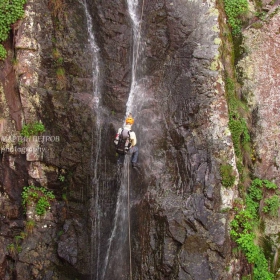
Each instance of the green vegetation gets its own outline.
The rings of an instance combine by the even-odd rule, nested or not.
[[[234,185],[235,179],[235,175],[234,175],[232,166],[229,164],[225,164],[227,165],[221,165],[220,169],[220,173],[222,178],[222,183],[224,187],[232,187]]]
[[[45,128],[43,124],[39,122],[35,122],[30,124],[24,125],[21,131],[21,135],[25,137],[28,137],[37,135],[45,131]]]
[[[31,185],[32,186],[24,187],[23,190],[22,195],[23,201],[22,199],[22,204],[25,210],[26,210],[26,206],[32,203],[36,204],[35,205],[35,208],[36,214],[40,215],[44,215],[47,210],[50,206],[50,201],[55,198],[55,197],[52,191],[48,191],[46,188],[42,187],[38,187]]]
[[[237,167],[242,179],[243,179],[243,158],[245,154],[248,154],[248,158],[252,157],[251,156],[251,142],[249,131],[246,120],[244,117],[246,114],[246,105],[240,101],[236,95],[235,90],[235,85],[233,79],[227,77],[226,82],[226,88],[227,100],[229,111],[229,126],[232,136],[233,145],[234,145],[235,154],[237,158]]]
[[[59,179],[60,182],[64,182],[65,180],[65,176],[63,175],[59,175],[58,179]]]
[[[222,26],[224,39],[223,58],[230,63],[225,65],[226,69],[225,83],[229,117],[229,128],[231,132],[236,158],[236,164],[240,177],[239,186],[240,198],[233,201],[233,209],[235,216],[231,223],[231,229],[230,233],[231,237],[235,242],[237,247],[231,251],[237,250],[242,252],[252,268],[251,275],[241,275],[242,279],[267,280],[271,280],[275,278],[272,272],[273,269],[272,248],[269,238],[264,238],[264,219],[270,217],[277,217],[279,212],[280,200],[277,194],[277,186],[270,181],[257,178],[253,180],[250,172],[253,168],[253,164],[259,159],[256,154],[250,135],[250,129],[248,120],[250,120],[249,112],[245,99],[245,95],[239,96],[241,91],[238,90],[242,82],[242,74],[235,66],[243,53],[250,51],[241,46],[242,42],[242,36],[241,31],[248,8],[248,0],[222,0],[227,19],[227,26]],[[223,185],[226,185],[223,181],[230,176],[222,175],[222,167],[220,170]],[[260,9],[259,17],[263,19],[265,15]],[[258,23],[255,28],[260,27],[263,23]],[[223,171],[224,174],[230,174],[230,172]],[[232,32],[228,32],[228,26],[229,26]]]
[[[60,78],[64,76],[65,74],[65,69],[63,67],[59,67],[58,69],[57,67],[56,73],[58,78]]]
[[[11,25],[14,23],[24,15],[24,9],[23,7],[26,1],[27,0],[2,0],[0,3],[0,43],[4,42],[8,37],[9,32],[11,28]],[[7,53],[5,49],[1,43],[0,46],[0,60],[2,60],[6,58]]]
[[[32,233],[35,226],[35,221],[31,220],[28,220],[26,223],[26,229],[27,233]]]
[[[67,198],[67,194],[65,193],[62,194],[62,199],[67,202],[69,200]]]
[[[278,217],[278,212],[280,204],[280,200],[278,195],[273,195],[273,196],[264,200],[265,205],[264,206],[262,210],[264,213],[268,213],[270,215],[274,217]]]
[[[52,52],[52,55],[55,60],[55,62],[56,66],[61,67],[63,64],[64,60],[62,56],[61,55],[61,54],[57,48],[54,48]],[[64,69],[62,68],[63,69],[59,69],[58,68],[57,73],[59,73],[63,72],[64,75]]]
[[[232,238],[237,244],[238,248],[242,250],[250,264],[253,264],[253,272],[254,280],[270,280],[274,279],[274,275],[268,271],[268,262],[261,247],[257,245],[257,236],[255,232],[260,228],[261,220],[259,216],[260,205],[264,200],[265,205],[262,209],[264,213],[267,213],[273,216],[278,213],[279,207],[279,198],[275,195],[269,197],[265,199],[265,196],[277,189],[277,185],[267,180],[262,180],[258,178],[253,180],[251,185],[248,190],[245,201],[245,209],[240,208],[231,224],[231,229],[230,233]]]
[[[13,243],[10,243],[7,247],[7,249],[12,256],[14,256],[18,253],[20,253],[22,249],[21,246],[18,245]]]
[[[21,252],[22,250],[21,244],[20,244],[22,240],[26,237],[26,233],[25,232],[21,232],[20,235],[15,236],[14,239],[15,243],[10,243],[7,247],[7,249],[11,255],[15,256],[16,254]]]
[[[65,69],[64,68],[60,66],[61,67],[58,67],[56,71],[57,81],[57,89],[60,90],[64,89],[66,87],[67,81],[65,73]],[[63,60],[62,61],[63,63]]]
[[[228,22],[232,30],[232,35],[235,36],[239,34],[240,34],[242,25],[242,16],[244,16],[248,10],[248,1],[246,0],[223,0],[224,2],[225,11],[227,16]]]
[[[56,48],[54,48],[52,52],[52,55],[55,61],[56,70],[57,84],[57,89],[61,90],[65,88],[67,83],[66,75],[65,74],[65,70],[63,66],[64,60],[62,56],[61,55],[60,51]]]

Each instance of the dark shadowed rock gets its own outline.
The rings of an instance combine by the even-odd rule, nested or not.
[[[159,0],[139,1],[136,11],[140,21],[138,43],[126,0],[86,1],[54,1],[29,1],[25,5],[26,15],[14,28],[7,46],[9,50],[8,59],[0,63],[0,136],[19,136],[22,124],[41,121],[46,128],[41,142],[20,143],[9,140],[1,141],[0,170],[0,279],[83,279],[106,280],[103,276],[110,275],[110,280],[126,279],[132,267],[133,279],[153,280],[174,279],[182,280],[237,279],[234,274],[241,269],[231,257],[231,244],[228,233],[229,216],[223,209],[230,208],[237,193],[236,186],[228,190],[221,184],[220,165],[227,163],[232,165],[238,181],[233,146],[228,126],[228,110],[225,95],[220,24],[224,21],[214,1]],[[255,169],[255,175],[265,176],[278,182],[277,142],[278,132],[277,70],[278,56],[270,53],[269,63],[263,60],[279,36],[276,16],[265,28],[274,30],[268,36],[254,29],[247,42],[254,51],[246,56],[239,66],[244,68],[249,62],[257,75],[248,72],[242,90],[249,100],[252,94],[252,108],[257,116],[254,120],[258,159]],[[133,129],[137,134],[139,150],[139,169],[129,169],[129,164],[117,171],[113,139],[125,116],[128,97],[132,88],[131,110],[135,119]],[[24,187],[32,184],[52,190],[56,196],[46,214],[41,217],[34,212],[34,208],[24,213],[21,194]],[[126,215],[129,196],[131,209],[129,222]],[[33,150],[21,153],[15,147],[33,148]],[[265,86],[267,74],[271,69],[270,86]],[[131,248],[128,247],[128,221],[130,225]],[[97,50],[93,51],[90,35],[94,37]],[[120,193],[128,190],[129,195],[120,200]],[[7,249],[9,244],[16,244],[14,252]],[[29,228],[27,223],[33,220],[36,224]],[[277,227],[269,226],[275,235]],[[34,148],[43,148],[40,152],[33,152]],[[16,60],[15,66],[11,63],[13,56]],[[133,76],[136,83],[131,87]],[[87,22],[92,22],[92,30]]]

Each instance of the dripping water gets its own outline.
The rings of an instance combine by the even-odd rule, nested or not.
[[[139,52],[140,48],[141,30],[141,20],[143,11],[143,7],[142,5],[141,17],[139,20],[138,13],[138,0],[127,0],[128,9],[132,24],[133,28],[133,47],[132,64],[132,68],[131,85],[128,100],[126,106],[127,107],[126,114],[131,113],[132,113],[134,117],[137,113],[136,107],[137,103],[135,101],[136,94],[140,92],[140,88],[137,81],[136,75],[138,64]]]
[[[128,206],[129,196],[128,190],[129,164],[130,160],[126,156],[124,167],[118,171],[121,177],[120,182],[120,187],[118,195],[113,226],[110,237],[108,241],[108,246],[104,263],[101,280],[110,279],[116,279],[121,280],[128,279],[130,273],[131,278],[131,267],[129,264],[129,260],[131,251],[130,244],[130,240],[129,217],[129,204]],[[127,114],[129,113],[136,114],[136,104],[132,105],[135,100],[135,96],[139,90],[136,78],[136,73],[138,61],[141,29],[141,20],[139,20],[137,14],[138,4],[138,0],[127,0],[127,5],[133,28],[133,45],[132,64],[131,85],[128,100],[126,105],[127,109]]]
[[[91,229],[90,248],[91,246],[90,255],[90,270],[91,280],[96,279],[100,279],[98,274],[99,270],[100,254],[100,219],[99,198],[99,180],[97,172],[98,170],[98,163],[100,154],[101,142],[101,121],[99,105],[100,96],[99,87],[99,49],[96,43],[94,33],[93,31],[92,18],[89,12],[88,5],[86,0],[81,0],[81,4],[83,5],[86,16],[88,34],[90,49],[92,56],[92,68],[93,98],[93,105],[96,117],[96,128],[93,124],[92,133],[92,149],[91,153],[92,157],[91,164],[91,168],[93,175],[91,185],[91,198],[90,207]],[[96,143],[96,147],[95,151],[93,151],[93,143]],[[94,257],[96,257],[96,268],[94,265]]]
[[[101,280],[110,279],[118,279],[123,280],[127,279],[128,273],[128,255],[127,236],[128,232],[127,221],[127,187],[125,179],[127,177],[128,167],[129,169],[128,162],[126,159],[123,169],[123,173],[119,170],[119,175],[121,174],[122,178],[120,178],[120,188],[118,194],[117,200],[114,220],[111,235],[108,241],[108,248],[106,254],[102,276]]]

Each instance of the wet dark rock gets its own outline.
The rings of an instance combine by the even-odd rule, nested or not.
[[[139,3],[138,15],[141,20],[141,40],[137,46],[138,52],[136,69],[132,67],[133,53],[133,24],[130,18],[126,0],[88,1],[88,9],[92,18],[93,32],[99,51],[93,53],[90,44],[85,10],[81,1],[68,0],[57,10],[45,1],[30,2],[26,3],[26,15],[13,31],[13,37],[7,44],[10,50],[8,59],[1,64],[0,85],[0,132],[4,135],[20,135],[21,124],[40,120],[47,130],[40,136],[54,136],[53,140],[27,144],[45,149],[42,153],[18,153],[7,150],[0,155],[0,279],[89,279],[102,280],[107,256],[116,258],[112,262],[108,261],[107,267],[115,278],[122,274],[124,279],[129,271],[129,250],[121,248],[125,254],[117,255],[117,244],[110,245],[111,239],[118,237],[126,245],[127,235],[121,236],[114,232],[117,211],[126,206],[117,204],[121,182],[128,179],[124,175],[127,169],[117,171],[116,157],[112,140],[126,113],[126,104],[130,90],[133,70],[137,81],[137,92],[133,98],[132,112],[135,119],[133,129],[137,135],[140,152],[138,169],[129,169],[131,214],[132,264],[134,279],[176,279],[181,280],[234,279],[234,271],[226,269],[230,266],[231,248],[228,233],[228,216],[220,210],[232,205],[236,190],[223,190],[219,168],[221,163],[230,162],[235,169],[233,147],[228,128],[228,110],[225,97],[220,48],[219,12],[212,1],[163,1],[150,0]],[[40,217],[34,213],[28,217],[23,211],[21,194],[23,187],[31,184],[42,186],[53,191],[56,197],[45,215]],[[20,240],[18,250],[12,253],[6,249],[23,232],[27,235]],[[256,174],[261,174],[271,163],[264,161],[257,164]],[[32,217],[36,222],[33,229],[28,231],[27,223]],[[277,175],[277,163],[269,172],[269,176]],[[16,144],[5,141],[0,146],[9,147]],[[97,56],[99,65],[98,72],[93,61]],[[13,67],[11,60],[14,55],[18,61]],[[127,231],[128,224],[124,223],[119,228]],[[95,96],[94,90],[97,85],[100,96]]]

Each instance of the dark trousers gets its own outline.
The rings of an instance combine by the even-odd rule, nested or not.
[[[132,146],[134,147],[131,147],[128,153],[129,154],[131,154],[131,162],[133,163],[137,163],[138,159],[138,157],[139,151],[137,146]],[[124,163],[125,155],[126,154],[118,154],[118,158],[117,162],[118,164],[122,164]]]

